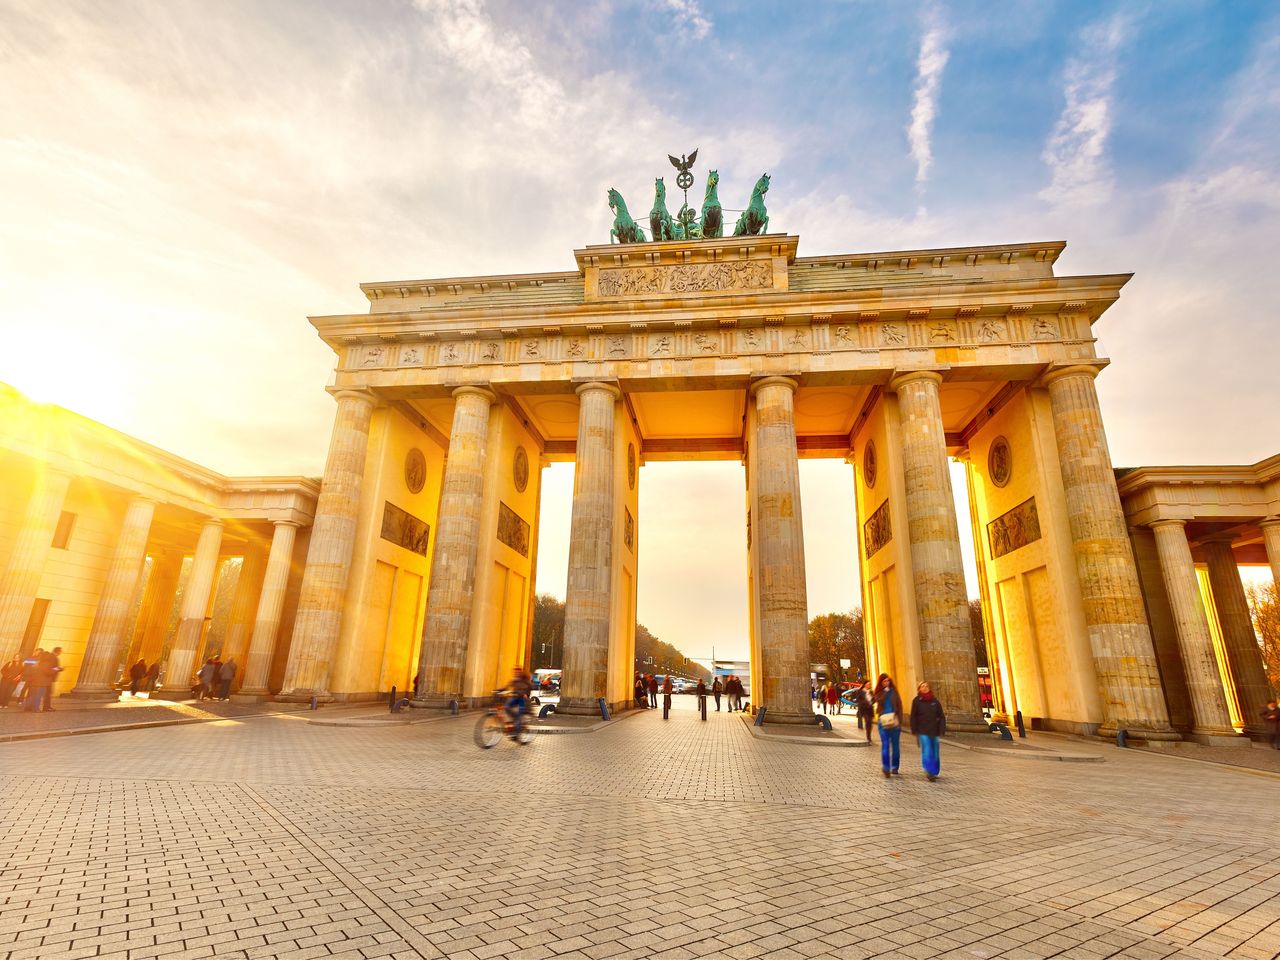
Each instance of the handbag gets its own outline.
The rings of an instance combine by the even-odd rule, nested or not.
[[[879,718],[879,723],[882,728],[889,729],[898,728],[900,724],[898,716],[896,712],[887,712],[881,714]]]

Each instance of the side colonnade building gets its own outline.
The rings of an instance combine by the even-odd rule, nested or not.
[[[298,477],[228,478],[66,410],[31,401],[16,390],[0,384],[0,654],[0,663],[41,650],[62,649],[54,694],[91,699],[116,699],[122,673],[137,659],[159,663],[166,696],[188,697],[192,675],[204,658],[220,576],[230,558],[240,558],[239,574],[218,653],[239,665],[234,687],[241,695],[263,697],[278,687],[288,649],[278,641],[290,631],[319,485],[317,480]]]

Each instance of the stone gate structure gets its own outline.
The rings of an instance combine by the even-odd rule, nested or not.
[[[1108,735],[1121,727],[1150,738],[1175,739],[1093,383],[1108,361],[1096,354],[1093,326],[1119,295],[1128,275],[1056,277],[1057,242],[799,258],[797,236],[763,236],[585,247],[570,272],[365,283],[369,313],[311,318],[339,359],[332,392],[338,408],[281,697],[356,697],[382,690],[375,666],[387,644],[416,644],[422,595],[419,702],[438,706],[485,695],[529,656],[541,465],[562,458],[576,461],[561,710],[587,712],[629,700],[633,659],[638,535],[637,471],[647,460],[733,458],[745,464],[745,572],[749,585],[753,699],[776,721],[810,720],[805,574],[797,459],[845,457],[853,467],[870,665],[909,689],[921,677],[932,681],[959,729],[982,727],[948,457],[966,463],[976,547],[994,657],[1017,682],[1022,709],[1049,726]]]

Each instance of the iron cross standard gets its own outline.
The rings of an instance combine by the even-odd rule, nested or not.
[[[676,180],[676,185],[682,189],[684,196],[684,204],[679,217],[685,229],[685,236],[689,237],[689,229],[692,212],[688,204],[687,190],[695,181],[690,169],[696,160],[698,150],[696,149],[686,156],[683,155],[679,158],[669,154],[669,159],[673,166],[679,171]]]

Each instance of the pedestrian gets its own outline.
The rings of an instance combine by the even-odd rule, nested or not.
[[[237,670],[233,657],[220,665],[218,674],[220,699],[224,701],[229,700],[231,687]]]
[[[145,689],[149,695],[153,693],[158,683],[160,668],[159,660],[155,660],[150,666],[147,671],[144,681]]]
[[[1261,714],[1266,729],[1270,735],[1271,744],[1274,749],[1280,750],[1280,706],[1275,699],[1271,699]]]
[[[649,674],[647,677],[647,686],[649,693],[650,707],[655,708],[658,706],[657,699],[658,685],[658,681],[655,675]]]
[[[698,703],[698,707],[700,711],[704,709],[704,704],[708,693],[708,689],[705,680],[700,678],[695,691]]]
[[[817,707],[816,706],[820,701],[818,686],[816,682],[811,682],[811,704],[814,704],[813,708],[816,712]]]
[[[19,701],[23,704],[24,710],[31,711],[37,685],[37,677],[39,664],[44,652],[42,648],[36,648],[31,655],[23,659],[20,683]]]
[[[642,674],[637,671],[634,678],[633,688],[636,707],[643,709],[648,707],[648,700],[645,680]]]
[[[139,658],[135,663],[131,665],[128,672],[129,676],[129,691],[131,696],[137,696],[140,688],[145,678],[147,667],[144,659]]]
[[[940,772],[940,737],[945,734],[945,716],[941,704],[932,692],[928,682],[921,682],[918,686],[918,693],[913,701],[910,717],[910,729],[912,734],[917,736],[920,749],[922,766],[929,780],[936,781]]]
[[[212,694],[213,686],[217,673],[214,658],[209,657],[196,674],[197,680],[192,692],[196,701],[201,701]]]
[[[838,685],[833,682],[827,685],[826,699],[829,714],[835,714],[839,712],[840,700],[840,691]]]
[[[38,651],[32,674],[31,691],[24,706],[26,710],[32,712],[52,712],[52,689],[57,675],[61,670],[59,658],[62,648],[56,647],[49,651]]]
[[[733,678],[734,688],[734,707],[736,711],[742,711],[746,708],[743,705],[743,698],[746,694],[745,688],[741,679],[735,674]]]
[[[867,742],[870,743],[874,714],[874,704],[869,689],[869,680],[856,688],[854,702],[857,713],[859,726],[864,728]]]
[[[0,708],[5,708],[8,704],[22,678],[23,668],[23,662],[20,655],[16,655],[0,669]]]
[[[723,688],[720,678],[716,676],[713,681],[711,689],[715,704],[716,712],[720,712],[721,708],[721,699]]]
[[[881,755],[883,774],[887,779],[893,774],[899,775],[901,720],[903,710],[901,698],[890,677],[882,673],[878,678],[874,700],[882,748]]]

